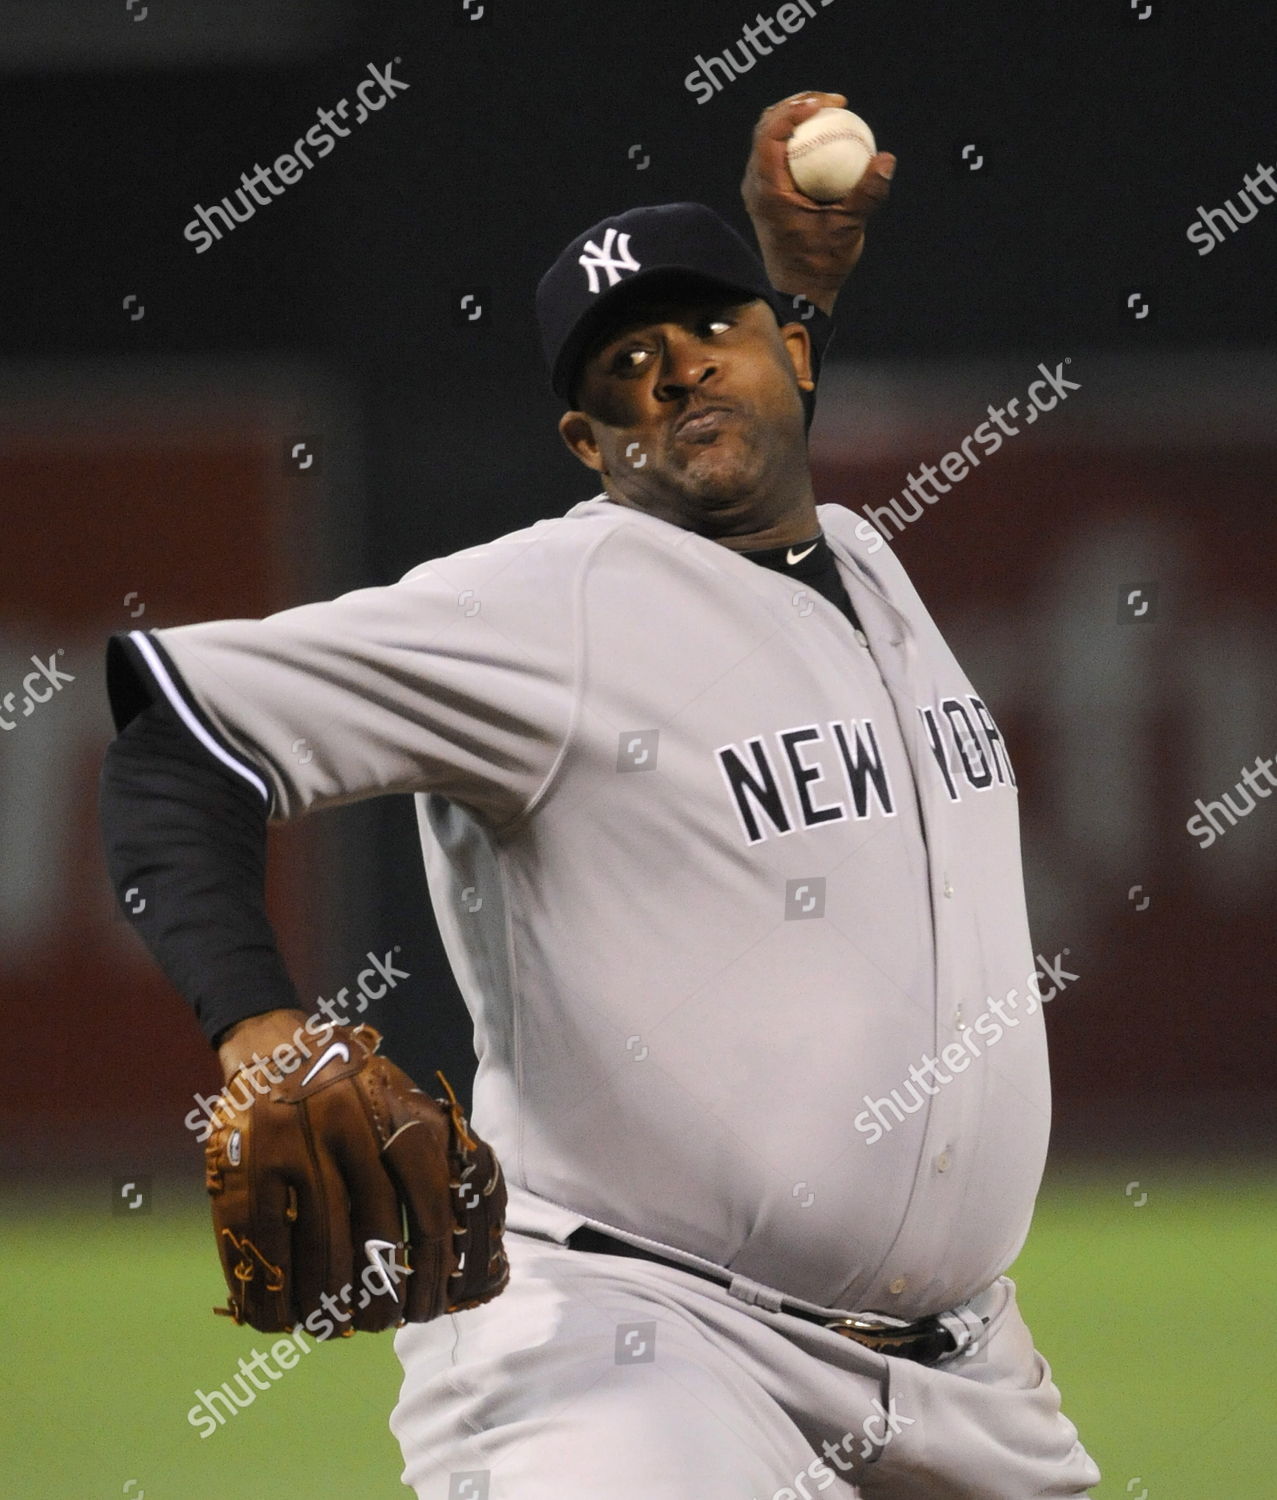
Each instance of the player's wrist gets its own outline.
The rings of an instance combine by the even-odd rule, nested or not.
[[[842,268],[834,269],[818,264],[816,257],[774,250],[763,255],[764,266],[771,284],[776,291],[787,297],[802,297],[830,316],[837,298],[851,271]]]
[[[280,1008],[239,1020],[222,1035],[216,1048],[224,1079],[227,1083],[240,1068],[249,1065],[255,1056],[264,1057],[278,1047],[291,1043],[307,1020],[305,1012],[294,1008]]]

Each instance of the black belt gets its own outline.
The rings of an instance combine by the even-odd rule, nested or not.
[[[823,1315],[785,1304],[782,1311],[837,1332],[875,1351],[927,1364],[934,1363],[957,1350],[958,1345],[950,1331],[934,1316],[900,1327],[883,1324],[864,1318],[843,1318],[831,1320]],[[587,1226],[582,1226],[568,1235],[567,1246],[579,1250],[640,1258],[696,1275],[721,1285],[726,1283],[706,1270],[686,1265],[616,1238]],[[730,1273],[723,1272],[725,1279],[730,1282]]]

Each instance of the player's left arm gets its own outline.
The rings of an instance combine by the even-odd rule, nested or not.
[[[871,158],[860,181],[843,199],[821,204],[805,196],[795,186],[787,165],[786,144],[797,125],[824,107],[846,108],[846,96],[805,90],[764,109],[754,130],[752,149],[741,185],[742,197],[753,224],[768,277],[776,290],[792,297],[804,297],[827,316],[832,314],[838,292],[862,255],[866,220],[886,201],[897,158],[882,151]]]

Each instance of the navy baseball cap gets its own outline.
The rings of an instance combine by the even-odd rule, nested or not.
[[[653,291],[666,284],[703,285],[706,291],[732,290],[767,302],[781,323],[794,320],[793,301],[773,289],[761,261],[745,242],[715,211],[699,203],[682,202],[636,208],[605,219],[582,233],[565,248],[537,285],[536,310],[552,387],[561,398],[570,402],[580,360],[585,352],[641,285]]]

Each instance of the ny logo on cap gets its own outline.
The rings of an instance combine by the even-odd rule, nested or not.
[[[588,241],[582,254],[579,258],[579,263],[588,273],[590,294],[597,294],[601,288],[597,272],[601,269],[607,272],[609,288],[620,282],[622,270],[637,271],[641,269],[640,265],[630,254],[629,247],[630,235],[626,233],[619,234],[614,227],[609,227],[605,233],[603,248],[596,246],[593,241]],[[619,257],[612,255],[614,243],[619,252]]]

